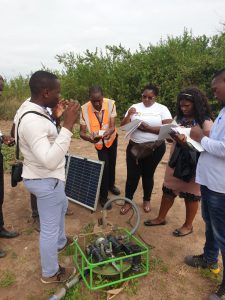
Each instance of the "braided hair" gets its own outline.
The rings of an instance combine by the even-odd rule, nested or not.
[[[180,106],[180,101],[185,100],[192,102],[194,107],[193,106],[194,116],[195,120],[199,125],[202,128],[204,121],[207,120],[211,119],[211,112],[206,95],[199,90],[198,88],[194,87],[190,87],[183,90],[178,94],[177,99],[177,112],[176,117],[177,115],[177,120],[180,121],[184,116]]]

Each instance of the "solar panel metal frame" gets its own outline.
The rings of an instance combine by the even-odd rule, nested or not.
[[[65,187],[66,189],[68,170],[69,172],[70,162],[71,158],[77,158],[83,160],[89,161],[101,165],[101,167],[98,182],[97,190],[95,200],[94,207],[88,205],[83,203],[82,202],[67,196],[68,199],[73,202],[85,207],[94,211],[96,211],[99,197],[100,190],[103,173],[104,167],[104,162],[102,161],[90,159],[83,157],[80,156],[67,154],[66,156],[67,158],[66,168],[65,172],[66,179],[65,183]]]

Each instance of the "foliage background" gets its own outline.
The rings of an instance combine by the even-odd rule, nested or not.
[[[183,88],[192,85],[197,86],[201,89],[212,99],[210,84],[213,73],[217,70],[225,67],[225,26],[223,31],[211,37],[203,36],[194,37],[191,32],[185,30],[182,36],[176,37],[169,37],[165,40],[160,40],[157,45],[150,45],[146,48],[141,45],[134,53],[120,45],[106,46],[105,49],[97,49],[93,52],[87,50],[82,54],[76,54],[71,52],[56,56],[57,61],[63,66],[63,70],[60,72],[56,70],[50,70],[58,75],[61,81],[62,91],[62,97],[77,99],[83,104],[88,98],[88,88],[92,85],[96,84],[101,85],[104,91],[104,96],[117,100],[117,109],[119,117],[122,117],[131,104],[140,101],[141,90],[145,84],[150,83],[156,84],[160,90],[160,94],[158,101],[168,106],[174,115],[174,113],[177,93]],[[0,119],[12,119],[18,107],[29,95],[29,89],[28,84],[29,76],[22,76],[21,75],[6,82],[5,89],[0,104]],[[216,101],[210,100],[213,106],[213,110],[217,110]]]

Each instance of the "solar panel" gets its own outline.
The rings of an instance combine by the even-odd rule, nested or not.
[[[104,162],[85,158],[77,156],[71,155],[67,155],[66,160],[66,179],[65,192],[69,200],[86,207],[94,211],[96,210],[100,189],[104,165]]]

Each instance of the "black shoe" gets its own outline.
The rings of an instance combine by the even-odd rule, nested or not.
[[[3,227],[0,231],[0,238],[9,238],[7,239],[12,238],[14,238],[20,235],[19,234],[18,232],[10,231],[9,231],[4,228]]]
[[[120,190],[115,186],[113,186],[110,190],[111,193],[117,196],[120,195]]]
[[[206,261],[203,254],[199,255],[191,256],[186,256],[184,262],[188,265],[197,268],[207,268],[214,273],[218,273],[219,268],[217,263],[211,263]]]
[[[6,256],[6,253],[2,250],[0,248],[0,258],[2,258]]]
[[[101,199],[100,197],[100,203],[102,208],[103,208],[105,204],[109,199],[108,198],[104,199]],[[112,209],[112,205],[110,203],[110,206],[109,204],[107,208],[105,209],[110,210]]]
[[[222,283],[219,287],[217,291],[214,293],[209,295],[208,300],[225,300],[225,282],[222,282]]]

